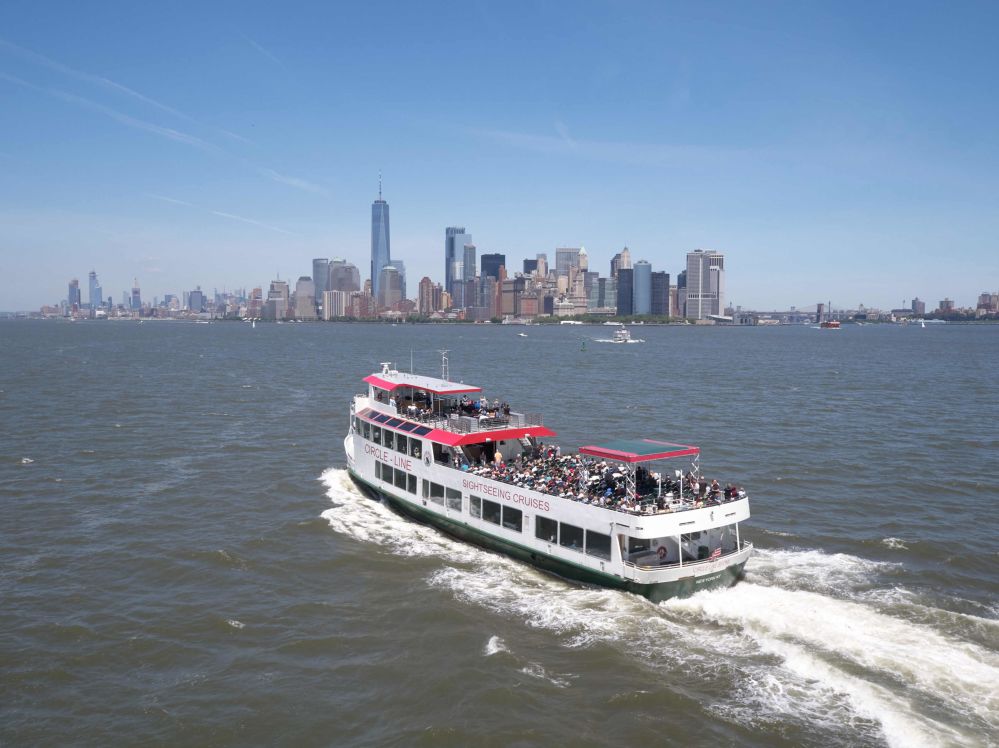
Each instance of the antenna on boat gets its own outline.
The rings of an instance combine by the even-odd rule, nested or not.
[[[414,372],[414,361],[413,357],[414,355],[413,350],[412,346],[410,351],[411,355],[411,372],[409,373],[413,374]]]
[[[447,354],[449,353],[449,349],[439,349],[438,352],[441,353],[442,358],[441,365],[441,369],[442,373],[441,378],[445,381],[449,381],[449,369],[448,358]]]

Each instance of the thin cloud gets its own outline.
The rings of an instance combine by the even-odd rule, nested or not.
[[[240,36],[252,47],[257,51],[281,67],[286,68],[285,63],[276,56],[254,40],[245,34],[240,33]]]
[[[567,128],[556,123],[557,136],[543,135],[513,131],[482,129],[471,131],[474,135],[512,147],[546,155],[569,155],[601,161],[631,165],[670,164],[686,162],[695,159],[702,163],[708,161],[728,161],[734,158],[759,155],[773,150],[764,148],[744,149],[687,145],[675,145],[613,141],[599,141],[575,139],[569,137]]]
[[[328,195],[328,191],[319,185],[298,177],[290,176],[281,174],[272,169],[266,168],[262,168],[260,173],[277,182],[291,186],[309,192],[322,195]]]
[[[169,203],[188,207],[207,212],[213,215],[240,222],[286,235],[291,236],[300,237],[301,235],[291,231],[269,224],[250,218],[222,211],[202,207],[183,200],[153,193],[145,193],[147,197]]]
[[[147,197],[169,203],[191,207],[197,207],[192,203],[171,197],[150,193],[145,193]]]
[[[210,212],[215,215],[242,222],[290,236],[300,236],[299,234],[252,219],[220,211],[212,210]]]
[[[72,68],[41,54],[14,44],[0,38],[0,49],[4,49],[18,57],[27,60],[77,79],[121,93],[168,113],[191,122],[195,122],[194,118],[178,110],[108,78]]]
[[[24,87],[103,114],[120,123],[130,127],[148,132],[173,141],[182,143],[209,151],[220,151],[217,147],[197,137],[175,129],[161,126],[147,121],[136,118],[81,96],[60,90],[42,87],[6,73],[0,72],[0,78]]]

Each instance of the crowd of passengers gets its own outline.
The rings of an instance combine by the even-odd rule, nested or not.
[[[398,402],[393,394],[388,396],[388,405],[394,408],[401,415],[410,419],[425,422],[454,415],[462,415],[476,418],[481,422],[487,420],[497,422],[509,421],[510,407],[508,403],[495,400],[491,403],[484,397],[474,400],[465,395],[458,401],[442,400],[433,401],[428,393],[416,392],[413,398],[407,397]],[[384,402],[384,394],[379,390],[376,394],[376,400]]]
[[[452,466],[478,476],[492,479],[555,496],[623,511],[640,512],[647,507],[660,511],[670,511],[670,502],[680,499],[682,479],[683,497],[695,507],[723,503],[744,495],[738,487],[730,483],[722,488],[717,480],[709,480],[691,472],[679,480],[639,467],[635,471],[635,498],[629,497],[624,473],[618,470],[615,464],[580,455],[562,455],[559,446],[545,446],[539,442],[532,452],[515,455],[511,461],[505,462],[499,453],[490,461],[484,451],[478,464],[469,464],[462,453],[455,451],[450,458]]]

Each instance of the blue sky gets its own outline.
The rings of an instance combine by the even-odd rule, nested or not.
[[[465,225],[481,252],[503,252],[511,265],[557,246],[586,246],[593,266],[606,275],[611,256],[625,245],[657,270],[680,271],[687,251],[701,246],[726,252],[727,299],[750,309],[814,305],[895,307],[917,295],[934,306],[944,295],[973,306],[979,292],[999,289],[999,127],[997,3],[850,3],[470,2],[436,3],[50,3],[8,0],[0,6],[0,263],[7,281],[1,309],[30,309],[65,298],[68,279],[94,270],[116,301],[137,276],[145,298],[192,289],[252,286],[311,273],[311,257],[344,256],[366,270],[370,251],[370,208],[381,169],[391,210],[392,256],[406,262],[412,290],[424,274],[442,281],[444,226]]]

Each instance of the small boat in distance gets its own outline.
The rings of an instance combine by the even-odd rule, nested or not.
[[[595,342],[606,343],[624,344],[633,343],[644,343],[645,339],[632,338],[630,332],[625,326],[622,325],[614,331],[613,338],[607,339],[608,338],[595,339]]]
[[[822,329],[840,329],[841,325],[840,321],[836,320],[827,320],[820,323],[819,328]]]

